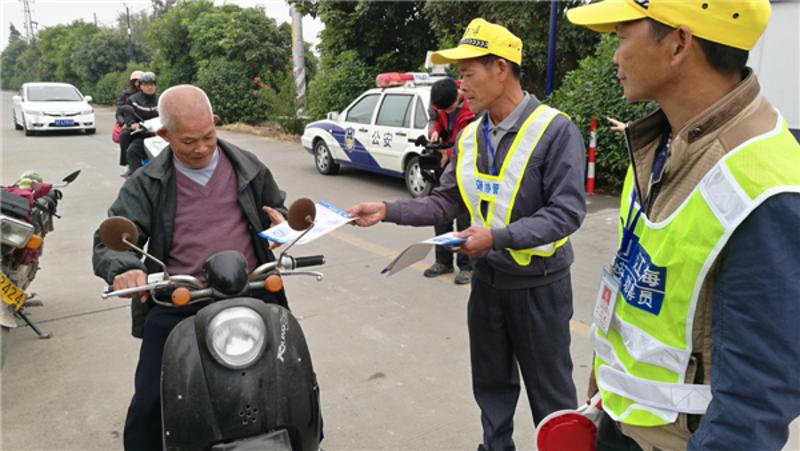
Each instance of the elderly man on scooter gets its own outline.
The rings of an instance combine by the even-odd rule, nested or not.
[[[149,253],[165,263],[169,274],[190,274],[202,279],[202,264],[209,256],[224,250],[240,251],[247,260],[248,271],[275,258],[267,243],[257,236],[257,232],[283,221],[285,193],[279,189],[270,171],[256,156],[225,141],[217,139],[215,125],[218,120],[205,93],[191,84],[169,88],[161,96],[157,107],[164,127],[157,133],[169,143],[168,151],[162,152],[149,164],[133,174],[126,180],[109,211],[109,216],[123,216],[134,222],[139,230],[139,247],[146,246]],[[135,378],[135,392],[129,408],[124,431],[125,450],[156,450],[162,447],[159,380],[163,348],[170,331],[182,320],[196,313],[200,306],[171,309],[153,304],[144,291],[132,300],[133,337],[143,338]],[[161,272],[161,268],[152,261],[143,262],[134,251],[118,252],[105,247],[95,232],[93,261],[94,272],[117,290],[145,285],[147,273]],[[262,299],[287,307],[285,293],[268,294],[264,292]]]

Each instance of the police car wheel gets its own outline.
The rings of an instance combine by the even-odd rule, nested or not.
[[[326,175],[336,174],[340,167],[334,160],[327,146],[324,141],[320,140],[315,144],[314,149],[315,164],[319,173]]]
[[[432,190],[433,186],[423,175],[418,156],[414,156],[407,164],[405,170],[404,177],[407,189],[411,196],[415,198],[429,195]]]

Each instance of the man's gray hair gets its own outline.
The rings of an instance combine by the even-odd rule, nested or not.
[[[203,90],[193,85],[187,84],[172,86],[160,95],[158,102],[158,107],[159,117],[163,128],[169,131],[174,131],[175,127],[173,116],[176,112],[179,112],[181,107],[190,109],[199,107],[200,105],[185,104],[177,105],[171,98],[183,91],[189,90],[196,95],[191,96],[195,102],[200,103],[200,99],[207,106],[209,117],[213,117],[213,110],[209,98]],[[176,111],[176,107],[180,108]]]

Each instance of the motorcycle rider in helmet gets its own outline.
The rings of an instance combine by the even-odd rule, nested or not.
[[[128,98],[126,104],[127,108],[122,109],[122,113],[126,127],[130,130],[131,136],[131,141],[126,150],[126,156],[130,175],[143,165],[143,161],[147,158],[144,145],[144,139],[149,136],[144,133],[136,133],[140,127],[139,123],[158,116],[158,94],[156,94],[156,75],[152,72],[144,72],[139,79],[139,85],[140,91]]]

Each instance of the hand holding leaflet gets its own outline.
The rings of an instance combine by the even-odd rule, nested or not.
[[[404,250],[391,262],[383,269],[381,273],[390,276],[425,258],[433,247],[437,245],[443,246],[452,250],[457,250],[460,244],[467,240],[463,238],[456,237],[454,232],[450,232],[418,243],[413,244]]]

